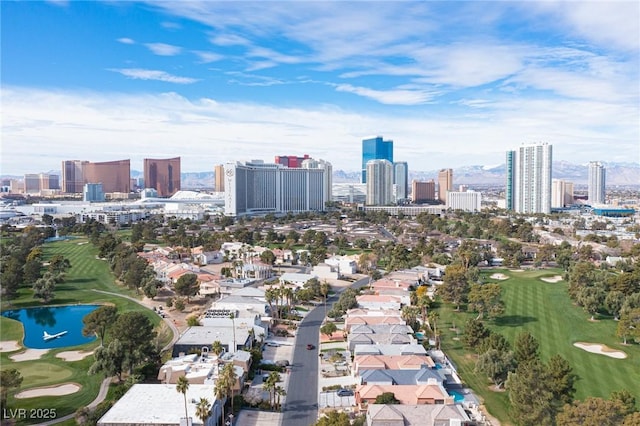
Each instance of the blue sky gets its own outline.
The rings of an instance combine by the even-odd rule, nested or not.
[[[412,171],[477,164],[494,165],[504,162],[504,152],[523,143],[546,142],[554,145],[554,159],[582,163],[594,160],[609,162],[640,162],[640,6],[637,1],[579,2],[566,1],[404,2],[183,1],[179,2],[1,1],[2,175],[58,170],[62,159],[101,161],[132,158],[132,169],[142,170],[142,158],[182,155],[182,171],[210,171],[214,164],[256,158],[271,161],[275,155],[309,155],[331,161],[336,169],[359,171],[362,138],[378,135],[394,140],[396,161],[407,161]]]

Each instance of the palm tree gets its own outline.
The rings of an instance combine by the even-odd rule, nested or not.
[[[210,413],[210,402],[205,398],[200,398],[200,400],[197,405],[196,408],[196,417],[197,417],[202,421],[203,425],[205,425]]]
[[[320,293],[323,295],[324,299],[325,316],[326,318],[327,310],[327,297],[330,291],[330,287],[329,283],[325,280],[324,279],[322,283],[320,286]]]
[[[280,398],[282,396],[286,396],[287,393],[286,392],[284,388],[278,385],[278,386],[275,387],[274,392],[277,397],[276,408],[279,411],[281,411]]]
[[[431,298],[425,294],[422,295],[422,296],[418,298],[417,305],[420,308],[421,312],[422,325],[425,326],[427,322],[427,314],[428,310],[432,305],[433,302]]]
[[[234,393],[234,388],[237,380],[237,376],[235,372],[234,365],[231,363],[227,363],[223,368],[221,374],[227,387],[227,395],[231,394],[231,413],[233,413]]]
[[[439,313],[436,311],[431,311],[428,316],[429,322],[429,326],[433,331],[434,337],[436,344],[436,348],[439,349],[440,345],[440,343],[437,328],[437,320],[439,317]]]
[[[270,312],[271,316],[274,316],[274,313],[273,302],[276,301],[277,296],[276,295],[275,289],[271,288],[270,288],[265,291],[265,299],[268,304],[269,304]]]
[[[183,394],[184,400],[185,414],[185,418],[188,424],[188,418],[187,404],[186,393],[189,387],[189,383],[185,376],[180,376],[182,377],[179,377],[177,382],[176,389],[178,392]]]
[[[224,422],[225,416],[225,410],[224,408],[225,404],[225,400],[228,394],[227,391],[228,387],[226,383],[225,379],[220,373],[215,383],[214,391],[214,395],[216,399],[221,401],[222,413],[222,422]],[[215,424],[218,424],[217,420]]]
[[[230,353],[236,353],[237,349],[236,337],[235,328],[235,313],[231,312],[233,313],[230,313],[229,317],[232,321],[233,339],[233,347],[231,351],[230,349]]]
[[[224,349],[220,341],[218,340],[217,340],[213,342],[212,347],[212,354],[213,352],[216,356],[220,356],[220,355],[224,350]]]
[[[270,407],[273,407],[273,393],[277,385],[277,373],[275,372],[271,372],[268,377],[264,380],[263,385],[263,389],[268,391],[269,393],[269,403]],[[273,374],[276,373],[276,375]]]

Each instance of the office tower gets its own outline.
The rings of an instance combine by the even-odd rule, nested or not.
[[[507,170],[506,207],[520,213],[551,213],[551,190],[552,184],[551,180],[552,168],[552,145],[546,143],[523,145],[516,150],[507,152]]]
[[[396,201],[400,200],[404,200],[408,198],[408,166],[407,162],[397,162],[393,163],[394,173],[394,184],[396,187]]]
[[[278,214],[290,212],[319,211],[324,211],[326,207],[326,202],[331,200],[326,198],[330,191],[327,186],[332,182],[326,175],[331,173],[331,164],[325,161],[309,159],[298,167],[292,168],[277,164],[270,164],[257,160],[244,163],[226,163],[225,168],[225,216],[238,216],[273,213]]]
[[[447,192],[453,190],[453,170],[449,168],[450,169],[441,169],[438,174],[438,198],[440,202],[446,204],[447,202]]]
[[[83,185],[87,183],[101,183],[103,188],[104,193],[130,193],[130,159],[105,162],[86,162],[83,167],[84,178]]]
[[[83,188],[83,201],[88,202],[100,202],[105,201],[105,194],[103,190],[103,185],[100,183],[86,183]]]
[[[413,203],[420,204],[418,203],[432,202],[436,200],[435,182],[433,179],[427,182],[412,180],[412,199]]]
[[[294,155],[290,156],[275,156],[275,164],[279,164],[291,168],[298,168],[302,167],[303,161],[311,158],[306,153],[303,157],[299,157]]]
[[[40,191],[40,178],[38,174],[24,174],[24,193],[29,194],[38,194]]]
[[[390,161],[382,159],[368,161],[366,168],[366,205],[390,205],[393,201],[393,165]]]
[[[55,190],[60,189],[59,183],[59,179],[58,175],[52,174],[41,173],[38,175],[40,181],[39,185],[41,190]]]
[[[552,195],[551,208],[562,208],[574,204],[573,195],[573,183],[558,179],[552,179]]]
[[[215,186],[214,191],[219,192],[223,192],[225,191],[224,182],[225,177],[224,176],[224,165],[220,164],[219,165],[215,165],[214,169],[215,179]]]
[[[144,159],[144,177],[145,187],[156,189],[159,197],[170,197],[180,190],[181,178],[181,161],[180,157],[166,159]]]
[[[85,181],[84,178],[84,166],[89,163],[88,161],[72,160],[62,161],[62,192],[71,194],[74,193],[82,193]]]
[[[453,191],[449,191],[447,194],[448,203],[447,201],[447,208],[453,210],[461,210],[469,212],[475,212],[480,211],[481,207],[481,192],[469,191],[459,192]]]
[[[367,163],[372,160],[383,159],[393,163],[393,141],[389,140],[385,142],[381,136],[378,136],[374,138],[364,139],[362,142],[362,183],[366,183],[366,174]]]
[[[606,174],[606,169],[600,162],[590,162],[588,168],[588,196],[589,204],[593,205],[598,204],[605,204],[605,198]]]

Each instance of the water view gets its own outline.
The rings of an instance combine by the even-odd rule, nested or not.
[[[29,308],[2,312],[2,316],[22,322],[25,333],[23,346],[35,349],[49,349],[80,345],[94,341],[96,336],[86,337],[82,335],[83,317],[99,307],[98,305],[73,305],[69,306]]]

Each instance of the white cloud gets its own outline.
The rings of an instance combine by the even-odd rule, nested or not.
[[[125,37],[121,37],[123,38],[118,38],[117,41],[123,44],[135,44],[135,42],[133,39]]]
[[[154,155],[182,155],[184,171],[211,170],[212,164],[261,158],[270,161],[277,153],[308,154],[331,161],[336,169],[359,170],[361,154],[361,138],[373,134],[380,134],[395,141],[395,159],[408,161],[411,170],[427,170],[473,164],[496,164],[503,161],[505,151],[523,142],[543,140],[554,144],[554,159],[581,163],[596,159],[603,161],[627,161],[637,157],[640,136],[637,124],[637,107],[576,99],[571,101],[514,99],[499,100],[476,115],[477,109],[462,109],[454,113],[439,110],[391,112],[386,110],[375,113],[344,109],[328,105],[299,108],[223,101],[207,98],[191,101],[175,93],[153,94],[135,94],[52,91],[3,86],[3,138],[2,173],[24,172],[25,163],[33,170],[56,169],[62,159],[77,158],[97,161],[131,158],[134,170],[142,167],[142,158]]]
[[[160,56],[173,56],[177,55],[181,52],[182,48],[178,46],[171,45],[163,43],[148,43],[144,45],[153,53]]]
[[[423,104],[431,100],[434,94],[424,90],[409,90],[405,89],[385,90],[378,90],[362,87],[358,87],[347,84],[336,85],[336,91],[353,93],[362,96],[375,100],[383,104],[392,105],[416,105]]]
[[[200,64],[201,63],[209,63],[221,60],[225,57],[224,56],[213,52],[195,50],[191,52],[193,53],[197,56],[198,56]]]
[[[125,76],[133,79],[148,80],[153,80],[166,82],[180,84],[192,84],[200,80],[187,77],[176,76],[163,71],[134,68],[125,68],[123,69],[110,69],[110,71],[117,72]]]

